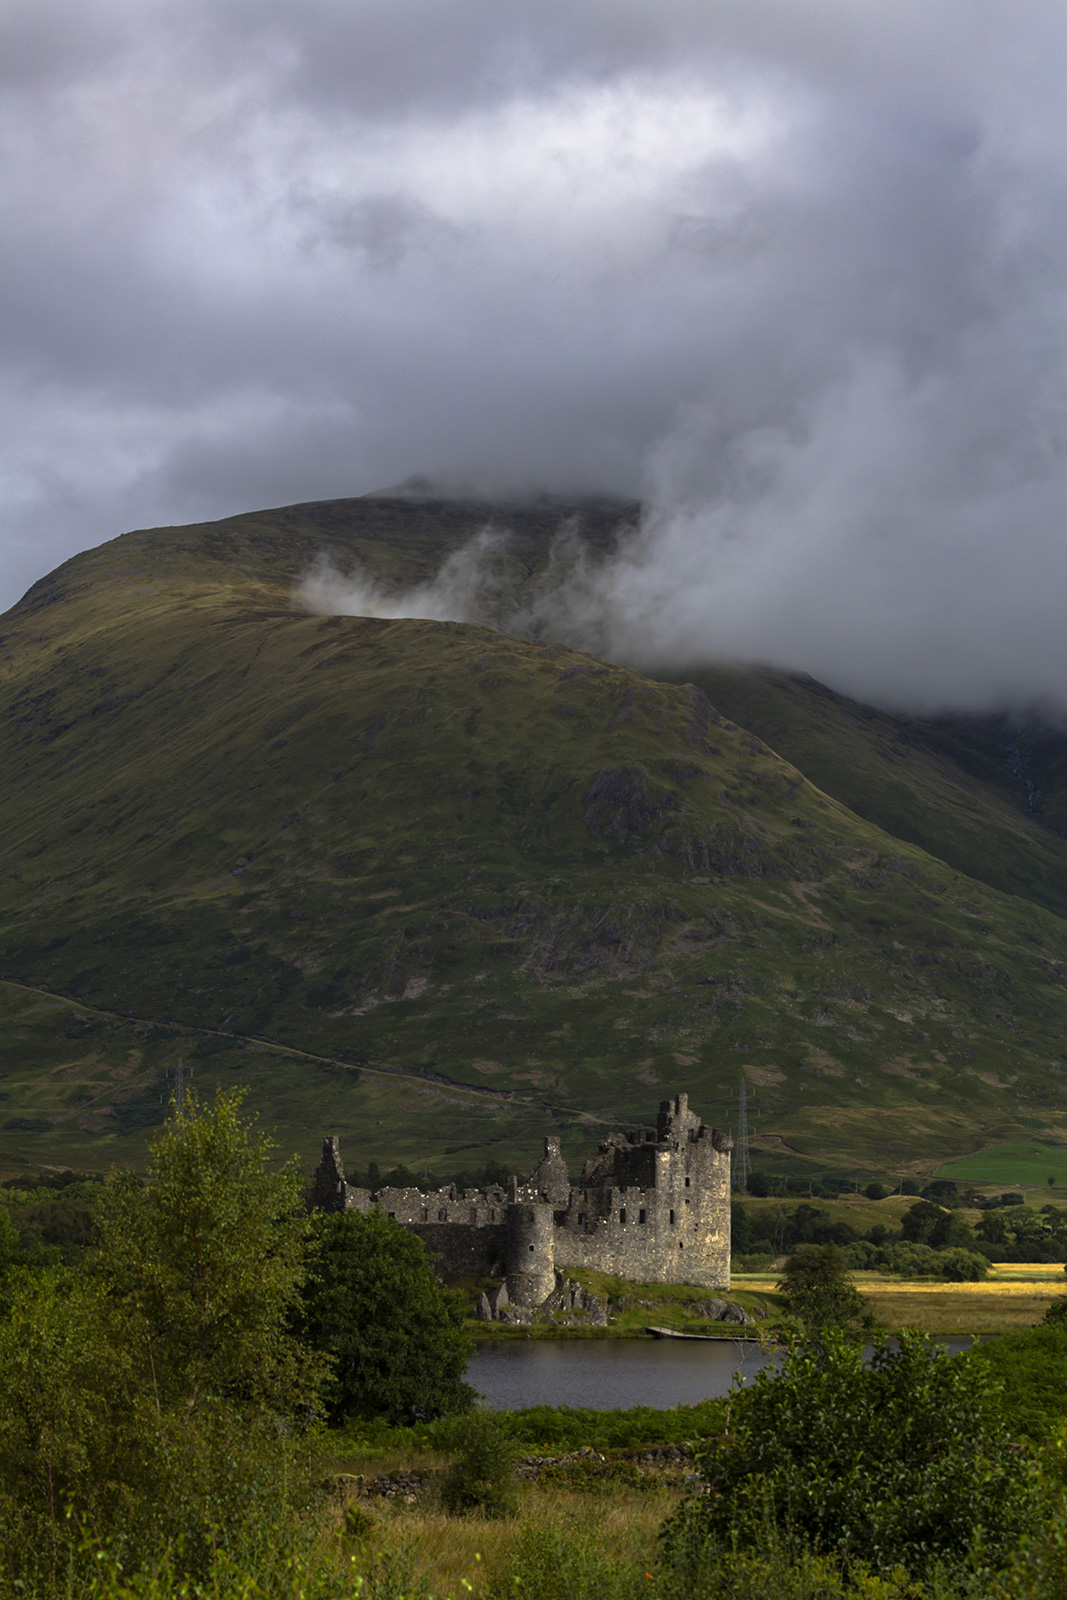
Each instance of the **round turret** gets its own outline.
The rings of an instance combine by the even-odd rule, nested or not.
[[[513,1305],[534,1308],[542,1304],[555,1288],[554,1250],[554,1222],[553,1207],[542,1204],[512,1203],[507,1206],[507,1293]]]

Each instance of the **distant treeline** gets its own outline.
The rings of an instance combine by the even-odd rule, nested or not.
[[[841,1246],[852,1270],[882,1270],[912,1276],[935,1275],[974,1281],[983,1276],[990,1262],[1067,1263],[1067,1210],[1049,1203],[1039,1208],[1022,1203],[1022,1196],[1009,1193],[987,1208],[975,1227],[967,1221],[958,1205],[950,1207],[942,1200],[920,1198],[904,1215],[897,1229],[876,1221],[865,1232],[845,1221],[834,1221],[826,1211],[808,1203],[748,1209],[736,1200],[732,1209],[733,1252],[739,1268],[752,1258],[779,1256],[805,1244]]]

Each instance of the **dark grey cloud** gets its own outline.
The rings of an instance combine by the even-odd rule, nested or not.
[[[610,490],[647,496],[649,518],[626,558],[567,601],[567,625],[626,659],[664,662],[723,652],[800,666],[854,692],[892,703],[968,705],[1045,695],[1067,705],[1067,646],[1059,619],[1067,578],[1067,222],[1062,75],[1067,13],[1045,0],[903,0],[891,7],[837,0],[458,0],[446,7],[423,0],[144,0],[11,0],[0,23],[0,315],[2,602],[70,552],[127,528],[363,491],[421,472],[495,489]]]

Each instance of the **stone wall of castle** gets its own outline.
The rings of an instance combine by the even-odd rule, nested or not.
[[[711,1288],[730,1287],[730,1141],[702,1123],[682,1096],[661,1106],[656,1134],[633,1134],[603,1141],[597,1157],[583,1171],[580,1188],[572,1189],[563,1226],[556,1231],[556,1264],[562,1267],[590,1267],[642,1282],[685,1282]]]
[[[313,1204],[327,1210],[379,1208],[416,1233],[439,1259],[444,1277],[506,1277],[508,1296],[514,1305],[536,1307],[553,1291],[556,1268],[592,1268],[639,1282],[683,1282],[716,1289],[730,1288],[730,1141],[689,1110],[686,1095],[661,1103],[656,1129],[606,1138],[573,1186],[557,1139],[546,1139],[544,1155],[523,1184],[513,1177],[507,1188],[459,1191],[453,1185],[429,1194],[413,1188],[384,1188],[376,1194],[346,1184],[337,1138],[326,1139],[312,1190]]]

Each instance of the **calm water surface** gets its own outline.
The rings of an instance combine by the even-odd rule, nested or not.
[[[492,1409],[511,1409],[540,1404],[611,1409],[644,1405],[663,1408],[726,1395],[738,1374],[749,1377],[771,1362],[754,1343],[670,1341],[532,1341],[487,1343],[476,1350],[465,1375]],[[969,1338],[945,1341],[952,1352],[970,1346]]]
[[[644,1405],[663,1408],[727,1394],[739,1370],[749,1375],[768,1363],[757,1346],[679,1341],[531,1341],[482,1344],[471,1360],[465,1376],[493,1409],[509,1409],[535,1405],[569,1406],[611,1409]]]

